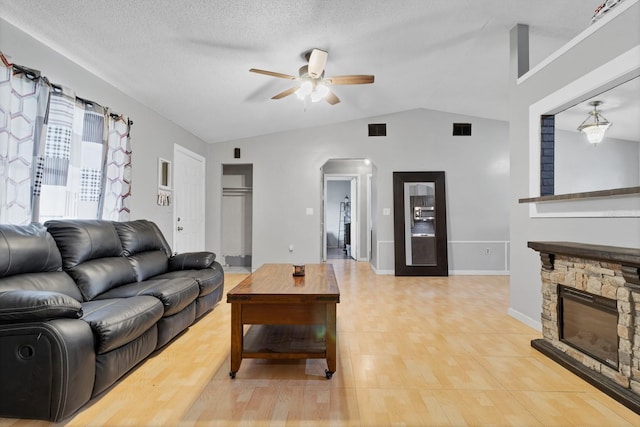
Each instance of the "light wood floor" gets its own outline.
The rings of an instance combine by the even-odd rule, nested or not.
[[[163,350],[145,362],[101,397],[91,402],[65,423],[70,426],[233,426],[316,426],[337,425],[360,426],[455,426],[478,425],[511,426],[640,426],[640,417],[531,348],[529,340],[539,337],[539,333],[508,316],[508,278],[489,276],[454,276],[447,278],[404,278],[374,275],[367,264],[332,259],[341,292],[341,302],[338,306],[338,369],[330,381],[324,378],[325,360],[295,361],[244,360],[235,380],[229,379],[230,308],[225,296],[219,306]],[[36,421],[0,419],[0,426],[42,426],[50,424]],[[230,274],[225,277],[227,291],[246,275]]]

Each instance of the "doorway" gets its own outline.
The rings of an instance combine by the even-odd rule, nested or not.
[[[252,243],[253,205],[252,201],[253,185],[253,164],[222,164],[222,262],[227,272],[251,272],[252,260]]]
[[[357,200],[356,192],[357,184],[357,177],[339,177],[327,176],[326,195],[326,230],[325,234],[326,238],[326,259],[353,259],[357,249],[357,239],[354,235],[357,228],[357,212],[352,211],[358,206],[353,201]]]
[[[362,261],[370,261],[370,254],[371,223],[370,218],[371,202],[369,185],[372,172],[371,162],[367,159],[330,159],[321,167],[323,188],[322,209],[322,260],[341,258]]]

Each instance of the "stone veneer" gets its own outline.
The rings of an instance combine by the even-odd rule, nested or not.
[[[640,294],[625,287],[625,280],[622,274],[621,265],[561,255],[556,255],[552,269],[543,267],[541,271],[543,300],[542,307],[542,317],[543,337],[555,347],[585,366],[613,380],[622,387],[630,388],[640,395],[640,362],[638,358],[640,354],[640,337],[634,340],[634,335],[640,335],[640,324],[635,315],[635,302],[640,300]],[[558,285],[563,285],[617,301],[618,317],[618,344],[619,369],[616,370],[596,360],[559,340],[558,297]]]
[[[542,294],[543,298],[541,315],[543,339],[532,341],[532,346],[590,382],[638,413],[640,413],[640,309],[640,249],[584,244],[569,242],[529,242],[528,246],[540,253],[541,263]],[[618,370],[614,369],[559,340],[558,297],[559,285],[580,290],[595,295],[615,300],[618,312],[617,334],[618,338]]]

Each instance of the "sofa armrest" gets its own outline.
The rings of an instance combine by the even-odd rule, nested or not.
[[[57,292],[34,290],[12,290],[10,291],[0,292],[0,322],[28,322],[59,318],[68,318],[79,319],[82,315],[82,308],[80,302],[65,294]]]
[[[211,252],[192,252],[188,253],[184,253],[173,255],[169,260],[169,271],[197,269],[202,269],[210,267],[216,259],[216,254]]]
[[[30,418],[57,421],[67,418],[75,412],[91,398],[94,384],[96,365],[94,337],[89,324],[79,319],[60,318],[41,322],[13,323],[0,323],[0,397],[0,417]]]

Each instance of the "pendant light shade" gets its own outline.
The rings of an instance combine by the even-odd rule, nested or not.
[[[585,134],[588,140],[591,144],[596,145],[601,142],[607,129],[612,125],[596,108],[603,103],[600,101],[593,101],[588,104],[593,106],[593,111],[590,111],[588,116],[577,129]]]

